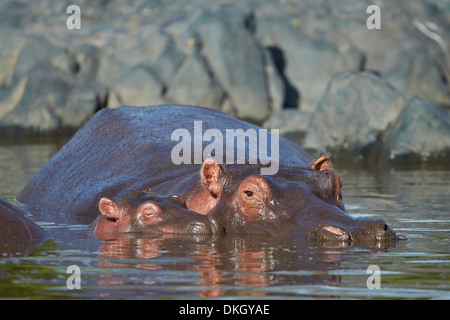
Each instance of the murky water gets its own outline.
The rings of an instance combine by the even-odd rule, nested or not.
[[[86,225],[72,223],[63,217],[29,217],[54,236],[26,257],[0,257],[0,298],[122,298],[145,299],[186,298],[192,299],[216,297],[227,298],[239,297],[284,299],[311,298],[353,298],[450,299],[450,168],[425,167],[372,169],[344,168],[338,165],[335,169],[344,179],[343,195],[347,210],[351,215],[385,219],[399,234],[404,233],[409,239],[390,248],[322,247],[301,243],[289,238],[247,237],[229,235],[211,238],[130,237],[111,241],[103,241],[90,237]],[[14,203],[14,198],[36,171],[56,153],[61,144],[32,144],[30,145],[0,146],[0,195]],[[67,267],[77,265],[81,272],[81,289],[69,290],[67,286]],[[371,274],[366,271],[371,264],[381,268],[380,289],[368,289],[367,280]]]

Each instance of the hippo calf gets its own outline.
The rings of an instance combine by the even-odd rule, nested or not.
[[[24,212],[7,201],[6,199],[0,198],[0,256],[21,255],[26,255],[36,246],[44,241],[46,237],[46,232],[37,225],[25,217]]]
[[[139,233],[160,234],[204,236],[219,232],[219,228],[216,222],[209,216],[199,214],[188,210],[185,202],[180,195],[164,196],[144,192],[142,191],[136,191],[116,201],[105,197],[101,198],[98,205],[99,210],[101,214],[91,225],[91,232],[98,238],[104,239],[106,238],[117,237],[124,233]]]
[[[301,237],[314,240],[361,241],[397,240],[394,232],[384,221],[354,218],[347,214],[341,198],[341,179],[333,170],[327,157],[314,158],[297,145],[282,137],[276,137],[270,132],[262,136],[256,135],[262,128],[234,118],[217,110],[199,107],[167,105],[150,107],[126,107],[100,110],[93,117],[30,181],[16,198],[28,206],[94,219],[98,216],[98,205],[101,198],[120,199],[136,190],[144,190],[166,196],[178,194],[184,198],[188,210],[207,216],[219,224],[219,228],[231,233],[255,233]],[[278,169],[272,174],[264,175],[262,169],[268,162],[260,156],[271,154],[271,167]],[[271,149],[260,152],[264,146]]]

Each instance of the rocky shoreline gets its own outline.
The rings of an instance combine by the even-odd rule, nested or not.
[[[299,138],[304,148],[329,153],[336,157],[351,154],[355,159],[409,160],[413,161],[448,160],[450,156],[450,1],[385,1],[381,3],[381,30],[369,30],[366,26],[368,1],[280,1],[119,1],[69,1],[44,0],[32,3],[13,1],[0,4],[0,136],[9,130],[20,135],[27,132],[52,133],[82,127],[99,109],[130,105],[186,104],[205,106],[221,110],[238,118]],[[81,29],[71,30],[66,27],[67,7],[73,3],[81,8]]]

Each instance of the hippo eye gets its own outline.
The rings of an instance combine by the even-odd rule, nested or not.
[[[252,197],[254,193],[251,191],[247,190],[243,192],[249,197]]]

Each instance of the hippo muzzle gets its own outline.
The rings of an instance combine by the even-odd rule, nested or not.
[[[224,230],[223,229],[219,224],[216,219],[211,216],[204,216],[205,219],[203,220],[198,219],[194,221],[188,223],[184,233],[187,235],[201,236],[205,236],[215,234],[220,232]]]
[[[311,239],[322,242],[346,242],[350,243],[371,242],[389,242],[396,241],[398,238],[394,231],[382,220],[370,220],[366,219],[359,221],[358,218],[356,226],[344,227],[331,224],[323,223],[314,227],[311,233]]]
[[[202,222],[193,222],[187,226],[185,233],[187,235],[205,235],[212,234],[213,232],[210,227],[206,224]]]

